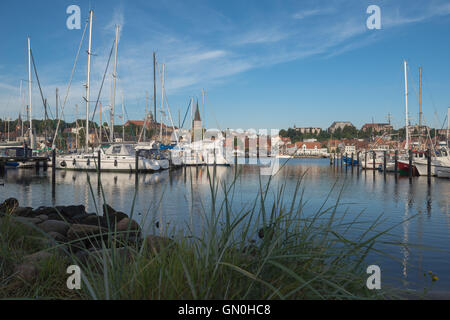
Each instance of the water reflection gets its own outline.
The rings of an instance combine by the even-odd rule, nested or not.
[[[381,240],[411,243],[417,245],[413,247],[395,246],[381,243],[379,249],[396,258],[397,262],[380,255],[367,258],[379,264],[387,282],[393,278],[409,282],[423,284],[423,272],[429,270],[437,273],[440,279],[436,287],[450,290],[450,254],[448,248],[450,241],[450,181],[432,178],[432,184],[428,185],[426,177],[413,177],[410,184],[408,177],[400,177],[375,171],[360,171],[357,167],[349,168],[339,164],[330,166],[329,160],[296,159],[282,162],[282,170],[272,179],[274,187],[286,183],[287,200],[294,189],[298,179],[304,175],[302,183],[304,188],[305,212],[315,212],[321,205],[335,183],[337,191],[332,193],[328,201],[331,205],[338,200],[340,187],[344,188],[340,201],[343,205],[338,212],[350,211],[349,218],[363,211],[362,219],[369,223],[376,220],[382,213],[385,220],[380,228],[385,229],[400,224]],[[37,207],[44,205],[84,204],[90,213],[103,203],[103,195],[108,203],[118,210],[129,213],[134,202],[135,218],[145,226],[153,226],[158,221],[158,232],[164,232],[167,228],[182,227],[196,232],[205,225],[204,213],[211,203],[209,179],[230,183],[238,172],[233,206],[234,212],[238,212],[254,200],[259,188],[259,176],[261,167],[255,164],[246,164],[245,159],[238,159],[239,164],[236,168],[218,167],[209,169],[202,167],[192,167],[152,174],[141,174],[137,176],[125,173],[101,173],[101,186],[96,173],[56,171],[56,185],[54,198],[51,191],[51,169],[48,173],[31,170],[7,170],[3,178],[6,186],[0,186],[1,198],[16,197],[23,206]],[[419,246],[436,246],[440,251],[427,250]],[[402,221],[416,215],[413,219],[400,225]],[[262,176],[261,182],[267,181],[268,177]]]

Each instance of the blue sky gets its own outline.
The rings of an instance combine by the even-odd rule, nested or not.
[[[404,96],[403,59],[409,62],[410,114],[413,123],[418,122],[418,67],[423,66],[423,107],[425,123],[441,127],[450,103],[450,1],[437,0],[421,1],[338,0],[318,1],[263,0],[229,1],[198,0],[168,1],[79,1],[73,0],[21,1],[0,1],[0,116],[16,118],[22,107],[19,92],[20,79],[27,79],[27,34],[31,37],[33,51],[44,93],[54,114],[55,88],[59,88],[63,100],[89,8],[94,9],[91,100],[96,98],[114,37],[114,24],[121,24],[118,61],[118,80],[116,113],[121,114],[122,91],[128,118],[143,119],[146,89],[152,94],[152,51],[156,51],[159,65],[166,64],[166,92],[174,119],[178,123],[178,109],[183,116],[191,96],[201,98],[202,87],[206,90],[206,127],[231,128],[286,128],[293,125],[327,127],[335,120],[350,120],[358,127],[367,122],[386,122],[388,112],[393,116],[392,122],[397,128],[404,124]],[[75,119],[75,104],[79,106],[79,117],[84,117],[85,109],[83,100],[87,58],[87,41],[84,42],[65,109],[65,120]],[[66,8],[72,4],[80,5],[82,13],[82,30],[67,30],[66,25]],[[368,30],[366,8],[372,4],[380,6],[382,30]],[[43,108],[36,82],[33,76],[33,118],[43,118]],[[111,72],[110,68],[101,98],[104,105],[110,104]],[[159,110],[160,88],[158,83],[157,100]],[[103,110],[106,119],[108,111],[107,105]],[[116,125],[123,120],[116,118]]]

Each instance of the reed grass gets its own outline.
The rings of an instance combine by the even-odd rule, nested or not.
[[[145,241],[130,241],[132,230],[120,234],[114,229],[109,229],[102,243],[103,248],[84,262],[67,248],[53,242],[36,240],[45,238],[45,234],[34,228],[32,232],[9,222],[10,218],[3,218],[0,236],[0,298],[120,299],[340,299],[382,299],[395,297],[392,292],[385,290],[367,290],[366,256],[376,250],[376,244],[380,237],[390,230],[377,232],[381,219],[368,223],[360,222],[361,212],[349,221],[347,212],[341,215],[339,199],[334,203],[328,204],[332,192],[343,192],[334,184],[319,210],[311,212],[305,208],[303,176],[299,177],[293,192],[287,192],[286,183],[273,187],[273,178],[260,178],[254,199],[245,206],[237,206],[235,199],[237,191],[236,184],[240,174],[237,170],[233,180],[228,183],[217,179],[213,168],[207,168],[210,193],[209,205],[204,205],[201,212],[196,212],[204,218],[204,225],[198,233],[193,232],[188,224],[184,229],[164,229],[152,245]],[[14,278],[12,266],[23,258],[25,254],[39,250],[54,250],[63,249],[66,255],[56,255],[49,261],[44,261],[38,281],[32,283],[17,282]],[[65,283],[67,276],[65,269],[70,263],[82,266],[82,290],[67,290]],[[155,219],[158,213],[149,210],[143,219]],[[134,217],[136,194],[128,216]],[[107,203],[101,184],[103,203]],[[99,215],[100,204],[94,204]],[[351,229],[352,237],[347,235]]]

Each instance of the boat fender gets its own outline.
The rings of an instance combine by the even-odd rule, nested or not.
[[[60,164],[61,167],[66,167],[66,162],[65,161],[61,161]]]
[[[88,159],[87,162],[87,166],[90,166],[90,159]]]
[[[74,167],[76,164],[76,159],[73,159],[72,163]]]
[[[114,166],[117,167],[118,163],[117,164],[117,160],[118,159],[114,160]]]

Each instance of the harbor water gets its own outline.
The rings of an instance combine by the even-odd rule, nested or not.
[[[285,183],[287,199],[292,193],[300,176],[304,175],[301,187],[304,191],[304,211],[314,213],[326,202],[324,207],[331,206],[339,200],[338,214],[345,214],[351,219],[360,214],[359,219],[369,226],[376,221],[380,222],[376,229],[380,231],[390,229],[388,233],[380,238],[377,245],[381,253],[368,256],[365,264],[380,266],[382,273],[382,283],[404,288],[420,289],[432,285],[427,272],[432,271],[440,279],[432,284],[434,291],[450,292],[450,180],[434,178],[427,184],[427,177],[400,177],[376,171],[360,171],[356,168],[336,166],[331,166],[328,159],[290,159],[272,179],[273,191]],[[18,199],[21,206],[33,207],[59,205],[85,205],[88,212],[95,212],[103,202],[103,197],[114,209],[129,213],[134,205],[134,218],[145,227],[151,228],[154,221],[158,221],[161,228],[199,230],[204,222],[203,214],[211,204],[210,179],[214,174],[216,181],[231,183],[236,176],[236,166],[211,168],[201,167],[190,167],[150,174],[141,174],[136,178],[134,174],[122,173],[102,173],[100,185],[96,173],[65,171],[56,171],[56,186],[52,191],[51,168],[47,172],[30,169],[8,169],[2,178],[5,186],[0,186],[1,201],[10,197]],[[260,176],[260,166],[246,163],[245,159],[239,159],[238,172],[233,201],[234,211],[238,212],[254,200],[258,193],[260,181],[265,182],[269,177]],[[355,227],[355,236],[361,229]]]

